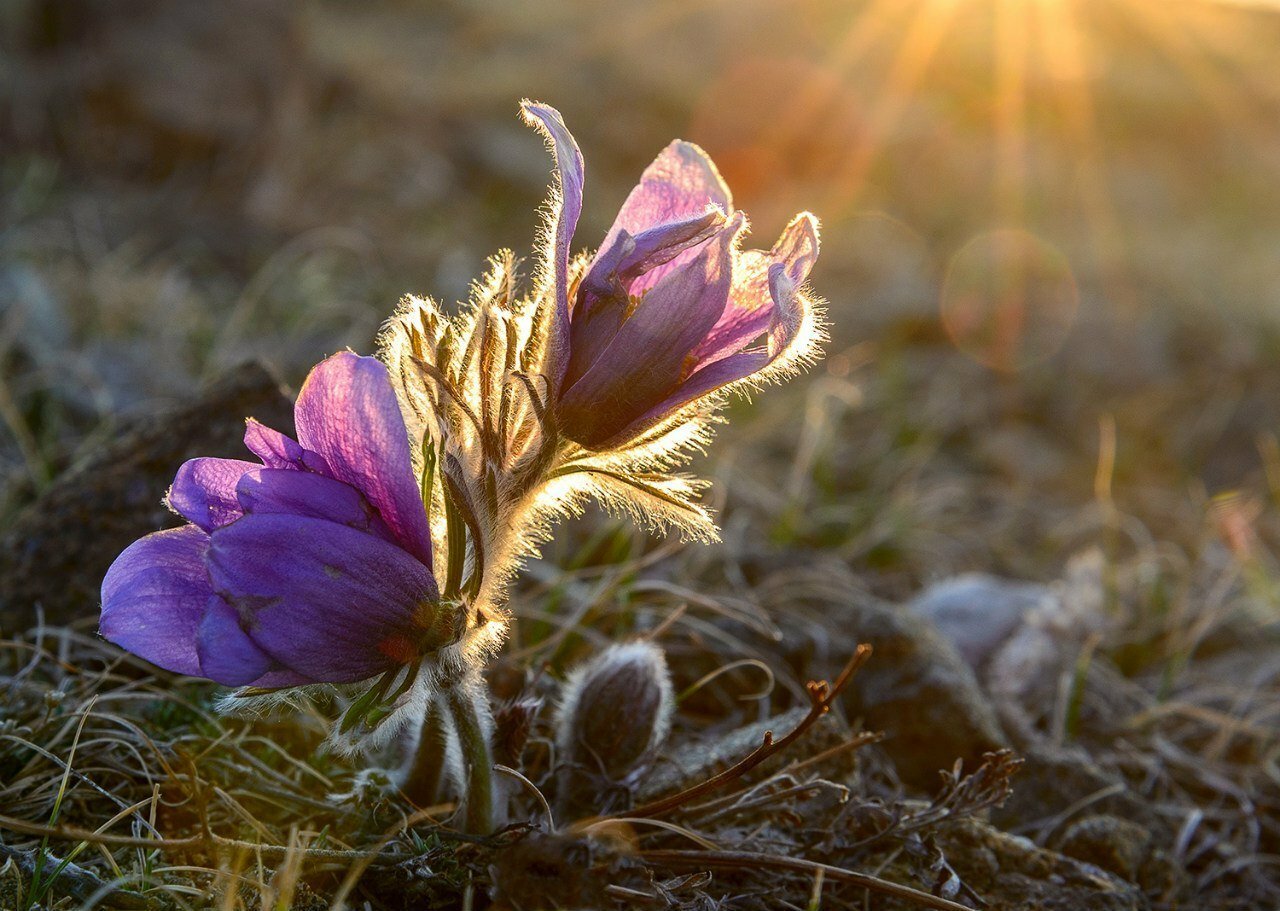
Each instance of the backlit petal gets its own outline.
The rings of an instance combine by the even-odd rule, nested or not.
[[[313,369],[299,394],[294,414],[301,445],[322,455],[332,477],[358,489],[381,516],[402,547],[424,564],[431,565],[430,532],[418,480],[412,466],[407,430],[385,366],[376,359],[343,352],[329,358]]]
[[[562,431],[571,439],[590,448],[611,437],[663,399],[677,386],[685,371],[686,357],[718,320],[726,304],[731,282],[733,249],[743,219],[736,215],[716,238],[702,246],[693,260],[670,274],[643,299],[596,361],[576,383],[562,393],[557,412]]]
[[[727,212],[732,209],[731,192],[708,155],[696,144],[676,139],[666,147],[644,171],[638,184],[627,197],[606,239],[621,230],[636,235],[654,226],[701,215],[711,204]]]
[[[579,379],[604,351],[630,310],[631,288],[636,277],[669,262],[681,253],[708,239],[724,225],[725,215],[714,210],[691,219],[659,225],[635,237],[624,231],[618,234],[607,248],[601,250],[581,282],[572,314],[570,363],[562,384],[566,387]]]
[[[819,247],[816,220],[806,213],[797,217],[786,227],[768,254],[758,251],[747,251],[742,254],[735,265],[734,284],[729,304],[719,322],[692,354],[701,367],[735,353],[770,329],[776,317],[790,305],[790,298],[807,277],[818,255]],[[770,270],[780,264],[791,285],[790,291],[781,291],[780,303],[776,303],[770,287]]]
[[[245,445],[267,468],[288,468],[313,471],[323,474],[328,474],[328,467],[323,458],[316,453],[307,450],[291,438],[251,418],[246,421]]]
[[[812,303],[799,293],[799,288],[808,274],[818,253],[817,221],[806,213],[794,220],[775,249],[790,251],[773,262],[768,271],[769,294],[773,305],[765,345],[728,354],[699,368],[687,378],[667,397],[602,445],[608,445],[634,437],[682,407],[729,384],[748,378],[772,367],[785,358],[795,357],[811,334],[805,335],[804,326],[813,319]]]
[[[712,205],[727,214],[733,210],[731,193],[714,164],[702,149],[692,143],[676,140],[667,146],[647,168],[623,205],[600,249],[607,248],[622,230],[636,237],[651,229],[670,222],[683,221],[703,215]],[[690,251],[671,259],[667,264],[659,265],[638,279],[631,293],[638,293],[653,287],[670,271],[693,257]]]
[[[567,367],[569,354],[569,305],[567,284],[571,242],[581,213],[585,172],[582,154],[558,111],[547,105],[526,100],[522,105],[522,114],[527,122],[540,130],[550,143],[554,155],[558,180],[558,198],[553,199],[552,218],[550,227],[551,239],[547,268],[555,289],[555,307],[547,345],[546,375],[554,385],[558,385]]]

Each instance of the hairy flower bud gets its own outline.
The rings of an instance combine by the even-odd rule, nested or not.
[[[624,781],[661,747],[669,731],[674,702],[670,676],[663,651],[648,640],[612,646],[572,672],[565,684],[563,699],[557,719],[557,743],[562,762],[600,773],[611,782]]]

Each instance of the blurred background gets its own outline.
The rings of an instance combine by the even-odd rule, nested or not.
[[[249,412],[283,429],[291,409],[255,358],[295,387],[311,364],[346,345],[370,353],[378,327],[406,291],[455,302],[500,247],[528,258],[552,170],[543,141],[516,116],[523,96],[558,106],[587,158],[586,203],[575,246],[594,247],[644,167],[674,136],[698,142],[715,158],[765,248],[796,211],[821,216],[824,247],[811,283],[830,302],[827,358],[805,376],[736,406],[697,472],[710,478],[724,544],[683,549],[595,511],[562,527],[517,583],[514,633],[490,680],[499,693],[549,653],[554,675],[599,645],[660,625],[681,696],[678,739],[707,754],[698,738],[804,701],[802,681],[834,674],[861,640],[877,650],[845,696],[850,723],[887,732],[883,754],[860,751],[865,794],[934,793],[940,770],[1008,745],[1028,759],[995,825],[1114,871],[1155,897],[1104,907],[1259,909],[1280,899],[1280,238],[1280,4],[1186,0],[433,0],[1,0],[0,5],[0,627],[19,636],[36,618],[94,628],[102,572],[129,541],[173,519],[158,502],[178,463],[194,455],[241,455],[239,419]],[[102,655],[70,661],[50,645],[25,715],[35,731],[72,729],[46,708],[45,693],[96,699]],[[1025,842],[986,842],[962,875],[991,899],[1046,875],[1005,876]],[[280,775],[263,786],[276,845],[319,805],[299,783],[294,808],[276,802]],[[1051,894],[989,907],[1099,907],[1093,872],[1076,894],[1055,874],[1041,884]],[[9,800],[39,821],[59,770],[33,762]],[[163,698],[205,700],[208,687],[163,681]],[[94,829],[118,807],[85,804],[77,819]],[[29,674],[28,645],[14,639],[0,654]],[[127,773],[119,807],[150,798]],[[234,764],[212,773],[234,791],[246,777]]]
[[[0,246],[0,455],[8,516],[128,415],[187,394],[237,363],[260,356],[295,384],[310,364],[345,344],[369,352],[376,329],[405,291],[456,301],[500,246],[528,256],[551,167],[540,138],[517,121],[517,101],[527,95],[560,107],[587,157],[587,200],[577,246],[595,245],[645,163],[675,135],[699,142],[716,159],[765,248],[794,211],[810,209],[824,220],[824,250],[812,283],[829,300],[834,339],[819,374],[749,414],[733,438],[744,441],[782,430],[778,451],[794,450],[800,399],[807,409],[804,465],[790,464],[778,535],[903,570],[902,592],[923,577],[974,564],[1036,570],[1039,558],[1015,555],[1053,527],[1042,515],[1060,491],[1070,503],[1113,496],[1141,511],[1157,500],[1244,490],[1251,523],[1280,471],[1273,435],[1280,423],[1280,15],[1268,5],[1184,0],[659,0],[655,2],[271,2],[267,0],[8,0],[0,14],[0,142],[3,152]],[[1014,534],[1008,555],[988,537],[966,547],[977,519]],[[983,492],[995,480],[1012,512],[991,508]],[[936,469],[945,492],[926,496],[921,478]],[[890,502],[850,497],[882,488]]]

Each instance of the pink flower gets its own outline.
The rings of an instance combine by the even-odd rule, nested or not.
[[[794,218],[769,252],[739,249],[747,228],[746,216],[733,208],[730,192],[710,159],[694,144],[676,140],[658,155],[627,199],[571,297],[568,282],[569,247],[582,203],[583,165],[581,154],[558,112],[544,105],[525,103],[524,115],[550,137],[556,157],[562,194],[553,229],[556,312],[549,345],[548,380],[556,391],[555,414],[560,433],[587,448],[606,449],[623,445],[687,407],[729,386],[771,378],[808,356],[821,333],[813,303],[801,290],[819,252],[818,221],[806,212]]]

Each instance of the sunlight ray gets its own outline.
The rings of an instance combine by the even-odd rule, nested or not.
[[[876,105],[872,111],[865,131],[841,173],[836,176],[831,194],[832,215],[837,217],[848,213],[863,189],[868,173],[876,155],[893,128],[900,122],[912,99],[912,93],[935,56],[960,6],[960,0],[924,0],[901,43]]]
[[[1122,229],[1108,190],[1103,145],[1099,131],[1094,103],[1088,83],[1088,52],[1076,9],[1067,3],[1041,2],[1037,8],[1041,18],[1039,32],[1045,67],[1055,87],[1054,97],[1079,159],[1079,184],[1098,272],[1110,302],[1117,308],[1131,315],[1137,313],[1137,298],[1128,270]]]

